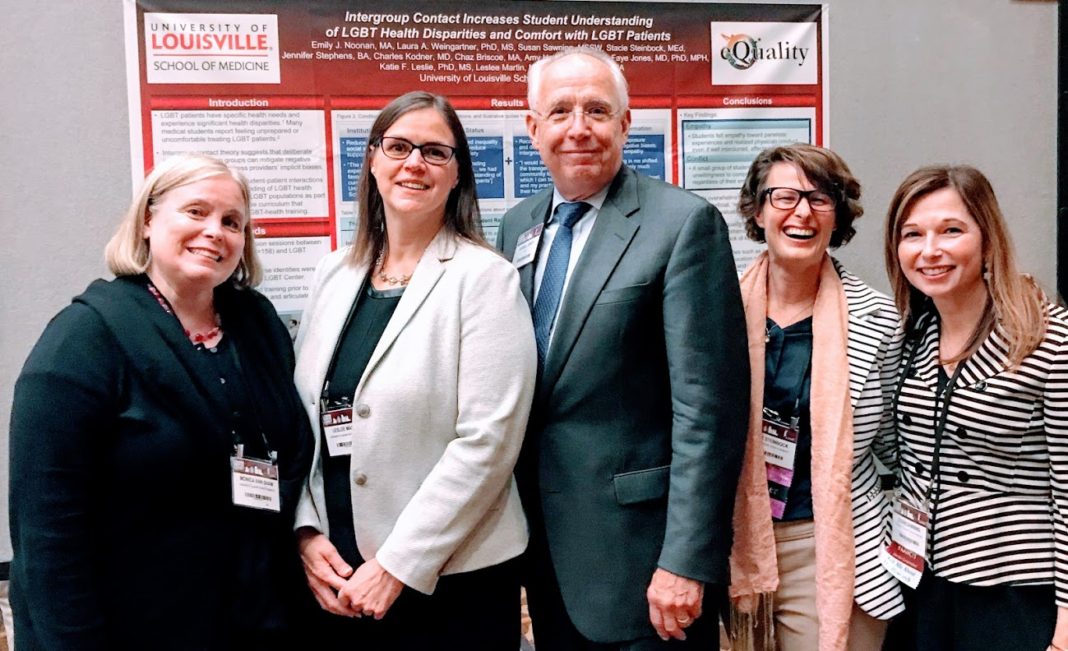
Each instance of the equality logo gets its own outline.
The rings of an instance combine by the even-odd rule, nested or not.
[[[761,84],[815,84],[818,77],[817,35],[816,23],[716,23],[712,24],[712,85]]]
[[[721,49],[720,56],[738,70],[745,70],[751,67],[757,60],[758,46],[756,39],[746,34],[736,34],[734,35],[721,35],[727,40],[727,44]]]

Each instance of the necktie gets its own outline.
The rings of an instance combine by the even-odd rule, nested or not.
[[[592,206],[586,202],[568,202],[559,204],[556,210],[556,216],[559,226],[552,243],[533,311],[533,315],[539,367],[543,365],[549,343],[551,329],[557,313],[563,290],[571,252],[573,235],[572,227]]]

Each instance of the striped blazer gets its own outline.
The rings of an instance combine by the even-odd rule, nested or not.
[[[1049,305],[1046,333],[1039,347],[1015,369],[1007,369],[1006,342],[997,328],[961,366],[950,400],[941,444],[940,463],[931,497],[931,521],[928,531],[928,565],[936,575],[957,583],[985,586],[1008,584],[1055,584],[1057,606],[1068,607],[1068,366],[1068,310]],[[905,495],[921,503],[932,482],[937,412],[944,405],[937,397],[939,321],[933,311],[920,318],[916,328],[915,359],[905,369],[896,411],[900,440],[900,466]]]
[[[848,308],[848,352],[851,402],[854,410],[854,453],[852,484],[853,523],[856,548],[856,572],[854,598],[858,606],[873,617],[886,620],[904,610],[901,588],[897,580],[884,570],[879,560],[880,551],[889,541],[890,519],[889,501],[882,489],[875,463],[876,456],[888,466],[893,468],[896,442],[890,408],[898,368],[901,339],[898,312],[890,299],[868,286],[833,260],[841,279]]]

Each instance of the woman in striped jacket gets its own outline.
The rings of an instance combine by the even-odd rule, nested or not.
[[[1050,304],[1030,278],[1018,272],[1006,224],[989,181],[972,166],[943,166],[918,169],[895,192],[887,217],[886,262],[896,302],[905,320],[907,337],[903,371],[897,386],[896,407],[900,459],[902,518],[895,517],[894,544],[906,549],[913,540],[918,584],[902,629],[905,649],[1068,649],[1068,311]]]
[[[742,278],[752,378],[749,435],[734,517],[734,543],[731,556],[732,637],[737,650],[832,651],[879,649],[888,619],[904,608],[899,582],[878,563],[889,529],[889,502],[880,487],[875,461],[877,455],[892,463],[894,438],[888,411],[900,345],[898,313],[889,298],[872,290],[829,256],[827,249],[847,243],[854,234],[853,221],[861,215],[860,186],[842,159],[831,151],[802,143],[765,150],[754,159],[738,201],[750,238],[768,245],[767,253],[759,257]]]

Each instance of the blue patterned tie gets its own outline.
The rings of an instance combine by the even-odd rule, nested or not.
[[[592,206],[586,202],[568,202],[559,204],[556,210],[556,218],[560,225],[553,240],[542,278],[540,287],[533,311],[533,315],[539,367],[544,364],[552,327],[560,302],[568,267],[572,245],[573,234],[572,227]]]

